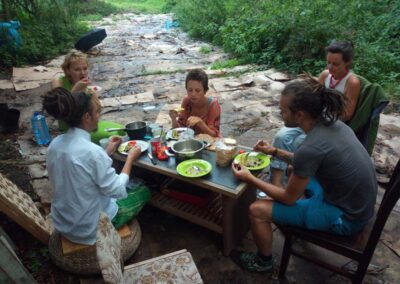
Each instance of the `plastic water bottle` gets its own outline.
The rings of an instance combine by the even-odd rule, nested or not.
[[[39,113],[41,112],[37,111],[36,111],[33,116],[31,120],[32,128],[33,133],[35,137],[35,139],[38,145],[46,145],[50,143],[51,137],[49,133],[49,130],[44,116]]]

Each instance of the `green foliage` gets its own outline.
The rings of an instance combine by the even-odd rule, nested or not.
[[[374,82],[382,84],[392,95],[400,97],[399,89],[400,75],[400,1],[388,0],[364,1],[343,1],[317,0],[313,1],[295,0],[288,1],[284,0],[269,1],[257,0],[217,0],[213,1],[187,0],[177,0],[174,10],[182,27],[195,37],[201,38],[222,45],[226,51],[246,62],[253,62],[295,73],[308,72],[317,75],[326,67],[324,47],[334,40],[350,40],[354,43],[356,52],[354,71]]]
[[[103,1],[115,7],[121,11],[139,12],[142,13],[160,13],[164,11],[164,7],[166,4],[167,0],[105,0]]]
[[[176,5],[177,0],[166,0],[164,5],[162,9],[162,12],[167,13],[171,12],[174,8]]]
[[[225,21],[224,0],[193,0],[189,1],[185,0],[177,0],[176,5],[173,11],[177,14],[182,27],[188,31],[191,36],[208,40],[217,43],[222,43],[221,39],[219,36],[219,27],[222,26]]]
[[[209,54],[212,50],[212,48],[208,45],[204,45],[200,48],[199,52],[203,54]]]
[[[41,61],[50,59],[73,48],[74,44],[80,36],[89,30],[88,21],[99,20],[104,16],[114,13],[125,11],[148,12],[161,12],[167,0],[121,0],[117,1],[113,0],[92,0],[88,1],[70,0],[17,0],[6,2],[10,4],[10,18],[21,21],[21,27],[19,30],[23,40],[23,44],[21,48],[17,50],[10,44],[0,45],[0,66],[19,66],[25,64],[35,64]],[[4,13],[2,5],[0,6],[0,14]]]
[[[34,247],[28,251],[24,256],[23,262],[26,265],[30,272],[34,274],[42,270],[49,259],[49,252],[47,248],[42,246],[39,250],[37,247]],[[36,246],[36,242],[35,240],[35,244]]]
[[[234,59],[224,60],[219,60],[213,63],[211,67],[211,69],[215,70],[219,69],[228,68],[232,68],[239,65],[243,64],[244,62],[235,58]]]
[[[41,0],[43,1],[32,0],[30,6],[24,6],[17,4],[21,1],[15,1],[16,4],[10,7],[10,18],[21,21],[21,28],[18,30],[21,35],[23,43],[20,49],[16,49],[8,43],[0,47],[0,64],[3,66],[17,66],[29,63],[34,63],[54,57],[72,47],[75,40],[89,28],[77,20],[78,13],[75,1],[52,0]]]

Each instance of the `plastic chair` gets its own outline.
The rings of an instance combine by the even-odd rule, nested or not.
[[[368,223],[362,232],[352,237],[346,237],[334,235],[322,232],[308,230],[303,228],[276,224],[285,236],[285,240],[280,267],[279,277],[284,278],[291,254],[349,278],[355,283],[361,283],[364,277],[386,222],[393,208],[400,197],[400,159],[396,166],[377,213],[372,221]],[[320,259],[315,259],[310,253],[297,251],[292,245],[292,238],[301,239],[328,250],[358,262],[357,268],[355,272],[351,272]]]

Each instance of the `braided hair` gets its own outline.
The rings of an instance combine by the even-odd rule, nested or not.
[[[344,112],[345,104],[345,98],[341,93],[333,89],[330,89],[321,84],[315,79],[308,75],[307,75],[305,79],[292,82],[285,87],[282,93],[283,96],[290,96],[291,100],[289,108],[292,112],[303,111],[307,112],[313,119],[321,119],[325,125],[330,125],[341,117]]]
[[[70,127],[76,127],[81,125],[83,115],[87,112],[91,113],[95,109],[100,109],[100,104],[98,100],[97,96],[87,94],[82,92],[73,94],[64,88],[59,87],[50,91],[46,94],[42,96],[42,101],[43,109],[49,114],[55,118],[61,120],[65,121]]]

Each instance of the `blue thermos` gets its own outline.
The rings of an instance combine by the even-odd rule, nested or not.
[[[35,139],[38,145],[48,145],[51,140],[51,136],[50,136],[48,127],[46,121],[45,116],[41,115],[39,111],[36,111],[31,119],[32,129]]]

